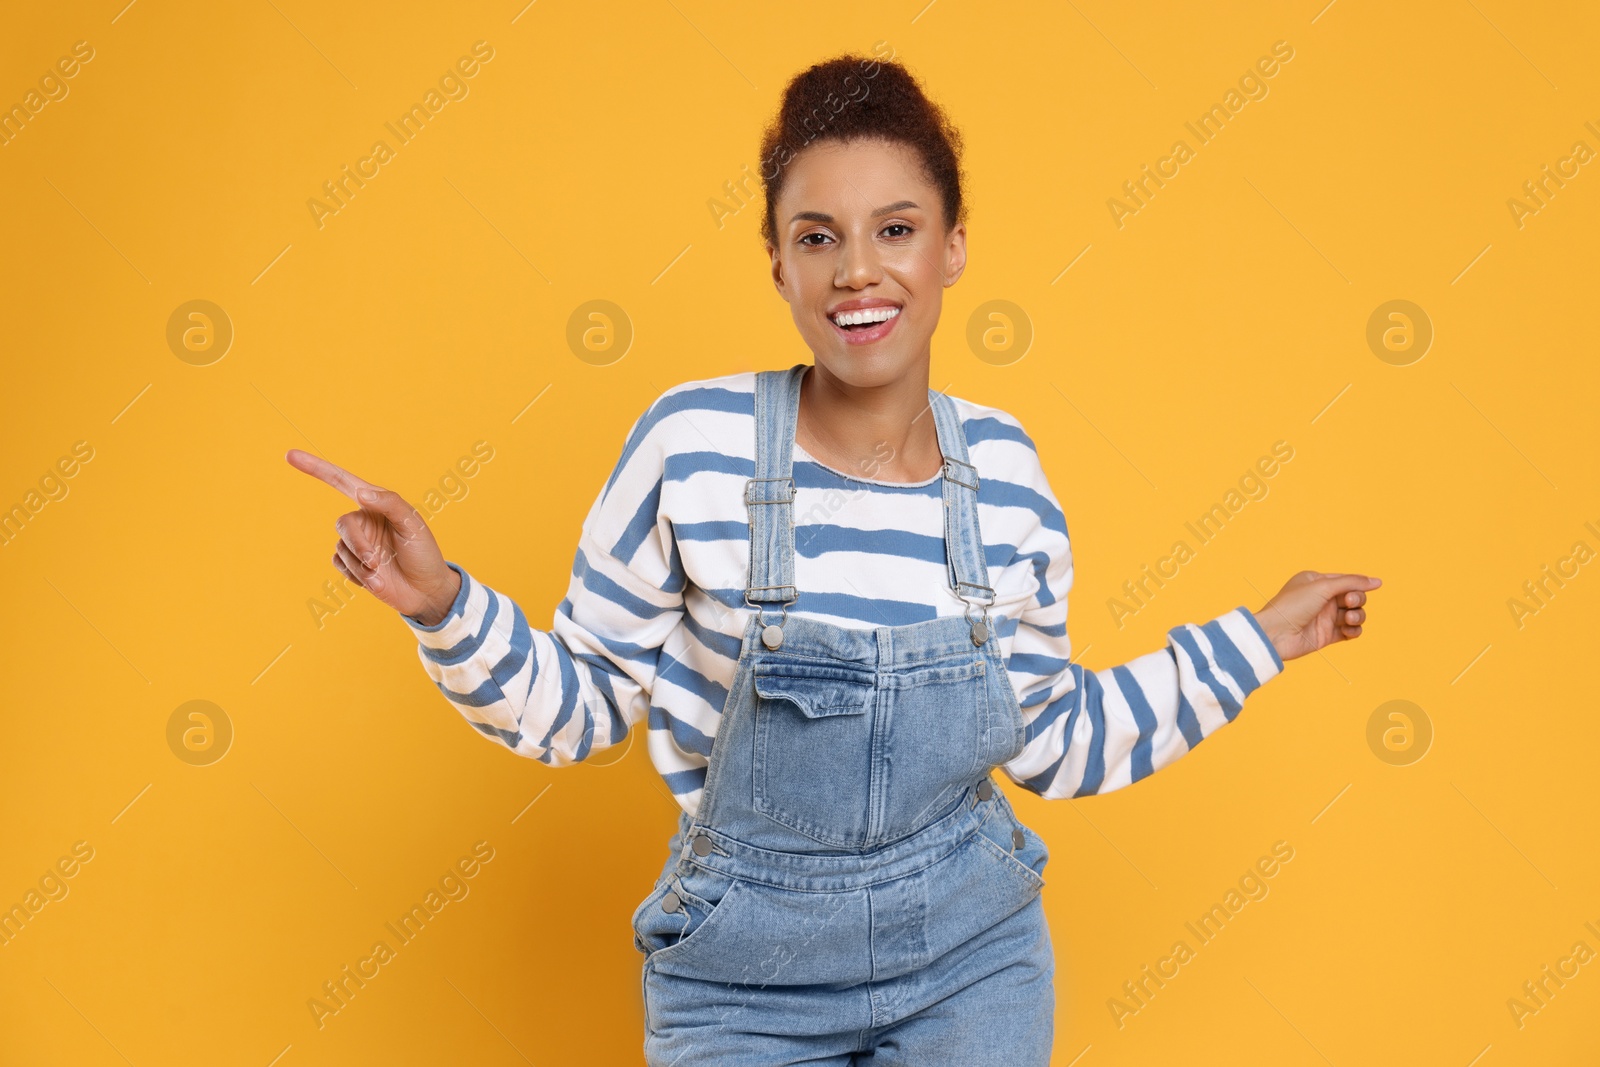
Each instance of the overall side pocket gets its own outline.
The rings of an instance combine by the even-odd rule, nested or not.
[[[677,956],[702,940],[701,935],[714,925],[714,919],[721,914],[731,896],[738,892],[741,883],[730,876],[690,863],[656,888],[636,911],[634,919],[635,946],[646,955],[647,964],[653,967],[666,960]]]

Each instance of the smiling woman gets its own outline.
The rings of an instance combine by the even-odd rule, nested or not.
[[[850,470],[881,441],[887,441],[895,455],[884,476],[909,481],[927,478],[943,461],[931,420],[916,419],[928,402],[914,383],[926,382],[931,337],[940,315],[943,289],[960,280],[966,258],[960,136],[939,106],[927,98],[905,67],[877,63],[870,96],[835,115],[823,138],[809,145],[794,143],[807,115],[824,109],[858,77],[860,60],[842,56],[815,66],[796,78],[762,140],[762,157],[791,159],[766,180],[763,232],[775,287],[789,305],[797,328],[815,355],[815,370],[803,384],[796,440],[811,456]]]
[[[548,631],[532,628],[519,604],[442,555],[420,511],[395,494],[297,449],[287,458],[361,505],[340,518],[334,565],[404,617],[429,678],[481,735],[551,767],[577,764],[646,723],[649,757],[682,809],[656,882],[634,910],[650,1064],[1045,1065],[1052,1047],[1055,961],[1041,900],[1050,850],[1018,817],[992,772],[1046,799],[1102,794],[1134,784],[1179,758],[1238,716],[1247,697],[1297,656],[1360,634],[1372,578],[1301,572],[1257,614],[1240,605],[1207,622],[1172,627],[1164,648],[1098,672],[1073,662],[1065,609],[1075,570],[1066,522],[1030,436],[1010,413],[929,389],[931,346],[945,289],[961,279],[967,256],[959,135],[902,65],[881,62],[870,89],[818,128],[804,118],[848,92],[864,58],[843,55],[799,73],[762,141],[762,157],[784,160],[765,178],[764,266],[814,361],[674,385],[638,417],[583,524],[568,589]]]

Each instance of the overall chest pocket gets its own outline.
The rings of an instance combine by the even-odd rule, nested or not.
[[[756,692],[753,775],[753,807],[761,814],[827,846],[857,848],[867,841],[874,780],[873,734],[878,691],[875,671],[834,661],[774,655],[758,660],[753,671]]]
[[[880,751],[882,841],[890,841],[917,830],[941,815],[990,769],[990,701],[987,662],[981,653],[971,653],[895,672],[886,678],[885,703],[890,729]]]
[[[841,848],[875,847],[914,832],[944,812],[986,769],[983,744],[988,720],[986,665],[982,655],[972,654],[877,675],[874,671],[833,661],[771,656],[758,661],[753,675],[756,690],[753,807],[760,813],[823,844]]]

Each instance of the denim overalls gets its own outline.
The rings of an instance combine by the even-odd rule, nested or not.
[[[756,465],[745,492],[752,529],[746,600],[755,605],[716,736],[696,817],[683,813],[659,880],[632,916],[637,948],[644,952],[645,1054],[650,1065],[872,1064],[1043,1067],[1049,1062],[1053,1023],[1053,955],[1040,895],[1048,852],[1042,840],[1019,822],[989,771],[1022,752],[1026,728],[986,610],[992,600],[977,513],[977,477],[954,405],[943,393],[928,392],[942,454],[948,582],[968,612],[907,625],[854,629],[786,615],[798,592],[794,584],[792,448],[804,365],[756,374]]]

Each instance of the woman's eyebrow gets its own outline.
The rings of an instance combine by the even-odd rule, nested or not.
[[[902,200],[872,211],[872,217],[880,217],[910,208],[919,208],[918,204],[912,201]],[[804,220],[825,223],[831,223],[835,221],[834,217],[825,213],[813,211],[803,211],[797,213],[791,218],[791,222]]]

